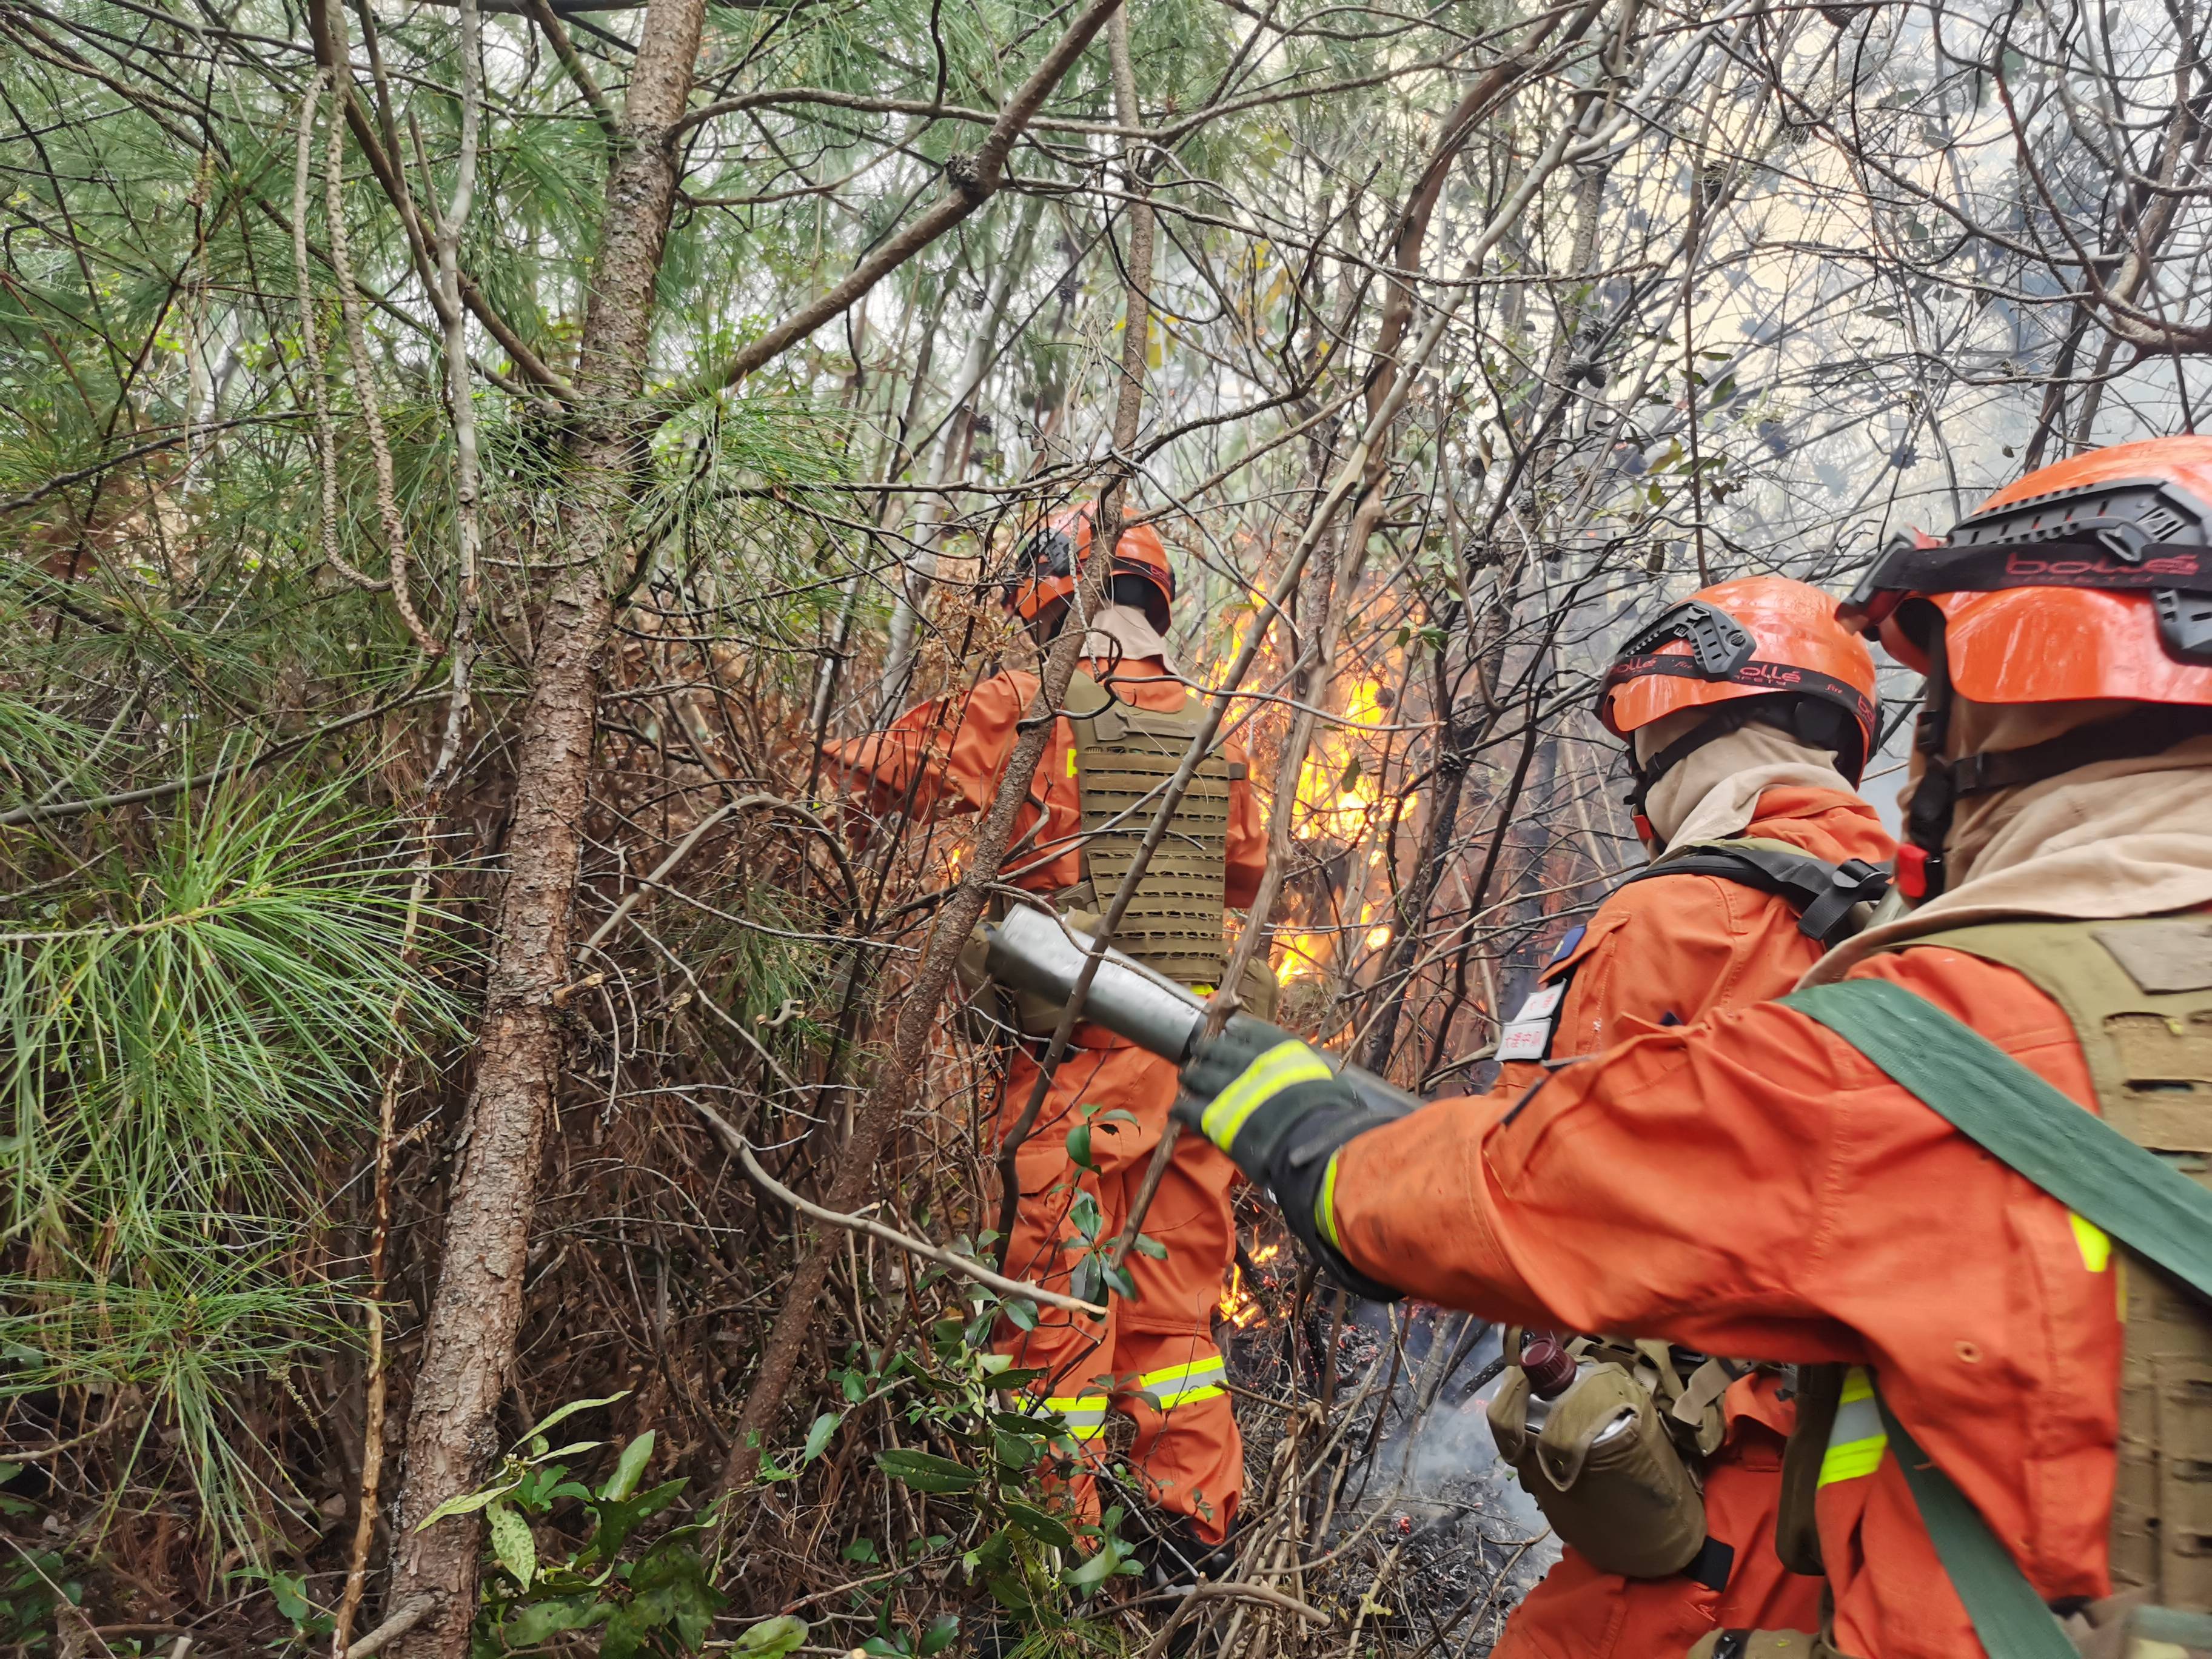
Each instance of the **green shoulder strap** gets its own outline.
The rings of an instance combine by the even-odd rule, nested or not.
[[[1855,980],[1809,988],[1781,1000],[1839,1035],[1892,1079],[1970,1139],[2073,1211],[2207,1297],[2212,1297],[2212,1194],[2122,1134],[1978,1034],[1915,994],[1887,981]],[[2076,1649],[1968,1498],[1926,1455],[1877,1395],[1890,1444],[1944,1566],[1990,1659],[2075,1659]]]
[[[2212,1300],[2212,1194],[2126,1137],[1967,1027],[1901,986],[1881,980],[1852,980],[1801,989],[1781,1001],[1835,1031],[1890,1077],[1970,1139],[2067,1206],[2208,1298]]]

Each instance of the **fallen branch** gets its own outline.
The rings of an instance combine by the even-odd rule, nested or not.
[[[765,1191],[801,1213],[832,1225],[864,1233],[969,1278],[1008,1297],[1018,1297],[1102,1319],[1109,1313],[1105,1307],[1002,1275],[970,1259],[912,1237],[871,1218],[834,1211],[811,1203],[775,1180],[757,1161],[747,1139],[725,1119],[699,1101],[686,1095],[685,1098],[728,1151],[740,1160],[751,1179]]]
[[[1187,1621],[1196,1605],[1203,1600],[1219,1599],[1253,1602],[1286,1611],[1319,1626],[1327,1626],[1335,1622],[1328,1613],[1284,1593],[1249,1583],[1233,1582],[1200,1582],[1190,1590],[1156,1635],[1146,1650],[1143,1659],[1163,1659],[1176,1632]]]
[[[366,1659],[388,1644],[410,1631],[433,1611],[435,1602],[430,1598],[425,1597],[410,1603],[344,1650],[344,1659]]]

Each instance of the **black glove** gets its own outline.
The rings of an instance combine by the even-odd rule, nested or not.
[[[1332,1241],[1333,1224],[1323,1201],[1334,1154],[1349,1139],[1389,1121],[1364,1109],[1322,1054],[1285,1030],[1249,1017],[1237,1017],[1215,1038],[1202,1042],[1182,1069],[1183,1092],[1173,1109],[1176,1119],[1203,1134],[1231,1158],[1252,1182],[1272,1193],[1294,1236],[1340,1285],[1370,1300],[1395,1301],[1403,1293],[1359,1273]]]

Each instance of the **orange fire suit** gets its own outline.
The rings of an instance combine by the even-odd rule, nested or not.
[[[1562,1070],[1518,1107],[1489,1097],[1443,1102],[1352,1140],[1340,1152],[1333,1217],[1352,1264],[1417,1294],[1498,1318],[1660,1335],[1717,1353],[1866,1366],[1888,1406],[2008,1547],[2038,1593],[2050,1601],[2106,1595],[2122,1333],[2112,1253],[2101,1233],[1965,1138],[1826,1027],[1777,1002],[1632,1037],[1595,1060]],[[1960,1659],[1982,1651],[1891,1455],[1824,1463],[1815,1506],[1839,1650],[1863,1659]],[[2065,1014],[2011,969],[1937,945],[1911,946],[1859,963],[1848,977],[1884,977],[1926,999],[2094,1111],[2090,1073]]]
[[[1773,1547],[1782,1449],[1796,1416],[1778,1376],[1760,1371],[1735,1380],[1723,1400],[1727,1438],[1705,1463],[1708,1534],[1733,1549],[1725,1582],[1716,1588],[1684,1573],[1663,1579],[1632,1579],[1601,1571],[1571,1547],[1515,1612],[1494,1651],[1498,1659],[1644,1659],[1681,1654],[1712,1628],[1816,1628],[1820,1581],[1785,1571]],[[1721,878],[1686,873],[1624,885],[1601,904],[1573,948],[1544,969],[1546,983],[1570,975],[1549,1052],[1553,1061],[1594,1055],[1632,1032],[1694,1023],[1715,1012],[1748,1006],[1788,992],[1822,951],[1798,927],[1796,910],[1781,898]],[[1852,794],[1794,786],[1765,791],[1745,836],[1787,842],[1830,862],[1887,860],[1895,850],[1872,808]],[[1510,1062],[1492,1093],[1510,1103],[1545,1074],[1534,1062]]]
[[[1042,1307],[1033,1331],[1002,1321],[994,1346],[1020,1366],[1045,1371],[1036,1391],[1082,1441],[1102,1447],[1109,1407],[1135,1419],[1138,1431],[1127,1462],[1161,1506],[1186,1518],[1204,1542],[1220,1541],[1242,1495],[1243,1451],[1210,1325],[1236,1246],[1229,1194],[1236,1167],[1200,1136],[1181,1139],[1143,1226],[1166,1250],[1164,1260],[1133,1251],[1127,1264],[1139,1293],[1133,1303],[1109,1295],[1105,1324]],[[1121,1230],[1179,1087],[1176,1067],[1087,1023],[1080,1024],[1014,1162],[1021,1196],[1006,1264],[1009,1273],[1063,1291],[1085,1252],[1108,1250]],[[908,711],[886,732],[828,747],[829,758],[861,805],[876,811],[904,804],[917,817],[981,810],[989,804],[1038,684],[1036,675],[1012,671],[984,681],[963,699],[939,699]],[[1070,725],[1059,718],[1018,819],[1006,878],[1031,891],[1053,893],[1079,882],[1081,812]],[[1264,869],[1267,837],[1249,782],[1232,781],[1224,900],[1231,908],[1249,905]],[[1157,658],[1083,665],[1119,698],[1157,710],[1182,708],[1186,690]],[[1043,1043],[1026,1043],[1012,1056],[996,1123],[1002,1139],[1021,1115],[1035,1087]],[[1078,1473],[1068,1493],[1080,1517],[1095,1520],[1098,1504],[1091,1475]],[[1072,1160],[1068,1134],[1090,1122],[1092,1170]],[[1232,763],[1244,758],[1233,742],[1225,750]]]

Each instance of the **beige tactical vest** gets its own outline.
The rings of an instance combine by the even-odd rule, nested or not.
[[[1103,912],[1125,878],[1154,821],[1166,789],[1202,724],[1197,698],[1187,691],[1181,708],[1165,713],[1115,700],[1090,676],[1079,671],[1070,679],[1065,708],[1075,738],[1068,763],[1081,799],[1083,889],[1059,896],[1062,907]],[[1232,781],[1243,773],[1216,747],[1200,762],[1115,933],[1113,945],[1125,954],[1186,985],[1216,986],[1224,966],[1225,867]]]
[[[1895,948],[1951,948],[2019,971],[2065,1012],[2086,1057],[2103,1120],[2202,1184],[2212,1188],[2212,916],[2195,915],[2111,921],[2014,921],[1960,927],[1902,940]],[[2092,1243],[2112,1251],[2125,1322],[2118,1443],[2118,1469],[2109,1544],[2113,1590],[2144,1589],[2153,1603],[2195,1613],[2212,1612],[2212,1311],[2086,1224],[2085,1259]],[[1832,1376],[1808,1375],[1785,1480],[1778,1543],[1785,1561],[1798,1568],[1810,1542],[1813,1487],[1872,1474],[1881,1437],[1856,1419],[1841,1367]],[[1875,1460],[1850,1455],[1872,1445]]]

